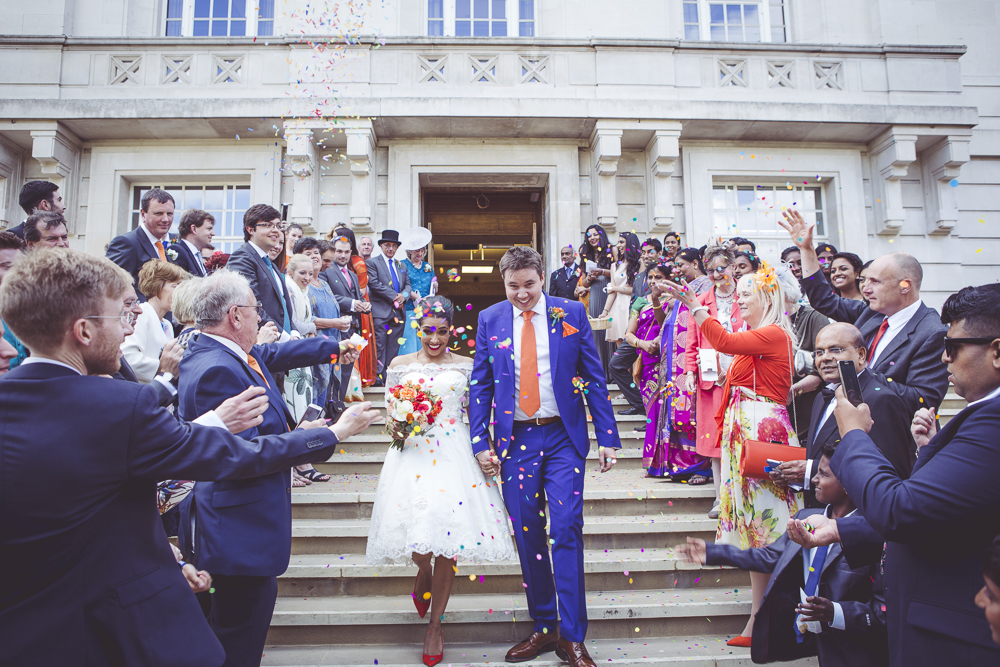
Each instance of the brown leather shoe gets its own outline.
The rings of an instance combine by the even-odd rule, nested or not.
[[[548,633],[544,633],[535,631],[528,638],[516,645],[507,652],[506,657],[506,662],[522,662],[532,660],[540,654],[546,652],[557,650],[557,643],[560,641],[558,631]]]
[[[569,663],[570,667],[596,667],[595,663],[588,653],[583,642],[572,642],[568,640],[560,639],[557,643],[555,650],[558,657],[562,660]]]

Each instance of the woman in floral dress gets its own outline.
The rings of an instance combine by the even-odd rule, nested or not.
[[[774,542],[784,533],[787,522],[799,509],[799,500],[793,492],[776,487],[771,481],[745,478],[740,475],[739,466],[745,440],[755,440],[799,446],[785,404],[792,382],[795,335],[785,309],[783,290],[772,267],[763,261],[759,271],[742,277],[737,285],[737,305],[750,330],[730,333],[683,287],[669,283],[668,291],[690,308],[703,334],[717,351],[734,356],[723,390],[724,401],[716,416],[722,457],[721,466],[722,477],[720,512],[716,543],[727,544],[743,549],[764,547]],[[730,640],[730,645],[749,646],[754,621],[770,575],[751,572],[753,595],[752,613],[742,636]]]

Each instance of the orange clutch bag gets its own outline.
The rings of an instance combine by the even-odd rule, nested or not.
[[[751,440],[745,440],[743,444],[742,456],[740,462],[740,475],[746,478],[763,479],[770,480],[769,476],[764,469],[767,459],[781,461],[804,460],[806,456],[806,448],[802,447]]]

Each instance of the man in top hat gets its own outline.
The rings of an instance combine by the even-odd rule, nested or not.
[[[407,271],[394,257],[400,245],[399,236],[397,230],[384,230],[378,244],[382,254],[366,260],[372,314],[374,323],[378,366],[378,381],[375,386],[383,386],[385,370],[398,353],[399,343],[405,322],[404,304],[409,297],[411,289]]]

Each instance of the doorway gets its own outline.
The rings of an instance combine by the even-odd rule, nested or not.
[[[475,325],[479,314],[482,310],[506,298],[498,264],[505,251],[515,245],[530,246],[541,252],[544,189],[538,188],[512,191],[452,190],[425,190],[423,194],[424,222],[433,234],[432,249],[429,259],[433,265],[439,282],[439,293],[449,298],[456,307],[456,327]],[[471,350],[461,336],[468,335],[468,341],[474,338],[474,332],[459,335],[461,349],[466,353]]]

